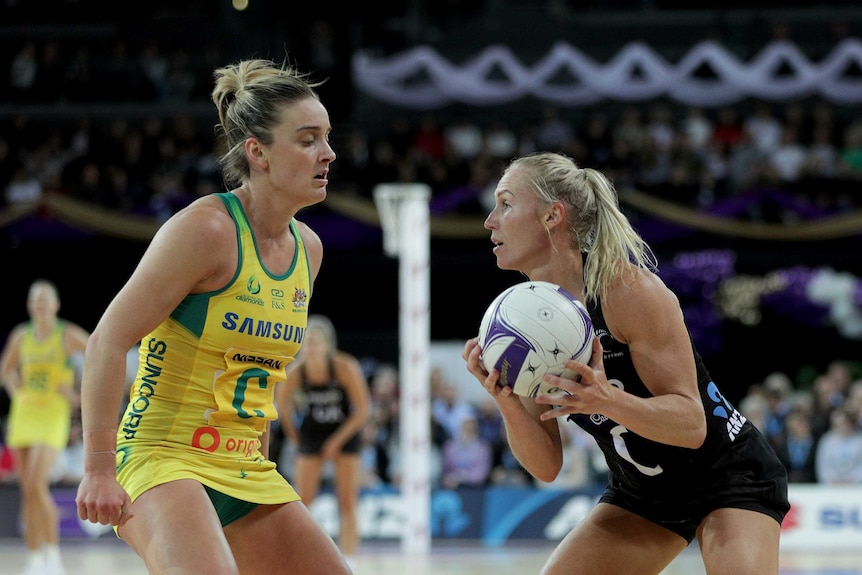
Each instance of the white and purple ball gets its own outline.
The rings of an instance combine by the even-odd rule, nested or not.
[[[498,295],[486,310],[479,328],[479,344],[482,350],[480,358],[487,370],[496,369],[500,372],[499,384],[511,387],[516,395],[532,397],[556,392],[560,390],[543,382],[546,373],[574,378],[574,374],[563,365],[570,358],[588,364],[592,354],[593,327],[591,319],[584,305],[565,289],[551,282],[527,281],[508,288]]]

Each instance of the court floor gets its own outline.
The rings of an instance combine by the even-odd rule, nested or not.
[[[522,575],[537,574],[551,547],[543,545],[488,548],[472,545],[435,545],[429,554],[403,554],[397,544],[366,546],[352,560],[355,575],[439,575]],[[91,542],[81,540],[62,544],[62,552],[68,575],[146,575],[146,571],[140,559],[121,542],[112,540],[99,540]],[[857,552],[799,553],[782,553],[781,575],[862,575],[862,544]],[[20,540],[7,540],[0,540],[0,575],[17,575],[23,567],[26,559],[26,549]],[[705,575],[697,547],[690,547],[665,570],[663,575]]]

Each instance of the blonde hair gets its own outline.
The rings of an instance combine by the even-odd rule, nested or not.
[[[40,277],[32,282],[28,291],[28,300],[33,299],[39,290],[47,290],[53,299],[59,302],[60,297],[58,287],[51,281]]]
[[[308,316],[306,328],[306,334],[311,331],[317,331],[324,337],[330,348],[330,353],[335,351],[337,348],[337,337],[335,327],[329,318],[325,316],[312,314]]]
[[[655,270],[658,265],[652,251],[619,208],[618,198],[612,182],[599,171],[589,168],[581,168],[571,158],[559,153],[540,152],[514,159],[507,167],[505,173],[517,170],[537,197],[548,205],[559,201],[568,207],[571,247],[588,255],[584,271],[585,297],[588,301],[595,301],[611,282],[627,270],[634,274],[634,269],[622,264],[628,263],[636,268]]]
[[[223,138],[227,151],[219,158],[225,183],[231,187],[240,184],[250,176],[250,168],[245,156],[244,143],[250,137],[255,137],[266,145],[273,142],[272,130],[280,121],[280,114],[285,106],[310,98],[320,99],[314,89],[322,83],[311,83],[308,76],[285,64],[279,65],[269,60],[251,59],[214,70],[215,86],[212,93],[212,99],[218,111],[220,122],[217,128]]]

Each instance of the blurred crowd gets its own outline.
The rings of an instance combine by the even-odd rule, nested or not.
[[[411,121],[404,117],[394,119],[386,136],[374,140],[356,130],[342,147],[336,169],[343,180],[366,192],[376,181],[424,181],[432,187],[432,210],[480,213],[488,209],[487,201],[502,167],[513,157],[540,150],[560,151],[576,159],[583,166],[597,168],[609,175],[619,190],[637,189],[685,206],[708,209],[722,202],[744,197],[755,199],[744,216],[753,220],[787,222],[857,209],[861,201],[855,190],[862,175],[862,117],[840,117],[834,107],[823,101],[798,101],[779,104],[763,101],[712,109],[676,105],[662,100],[619,107],[594,108],[577,114],[549,105],[540,105],[540,118],[507,122],[496,120],[484,125],[464,113],[444,122],[432,113]]]
[[[433,212],[483,214],[498,174],[510,158],[537,150],[560,150],[586,166],[604,170],[621,190],[635,188],[689,207],[708,209],[744,198],[741,216],[757,221],[793,222],[855,209],[861,204],[857,188],[862,175],[862,118],[850,107],[838,106],[817,98],[784,102],[753,100],[713,109],[688,106],[663,99],[636,103],[610,103],[575,110],[541,103],[525,104],[517,115],[498,115],[460,108],[431,112],[394,111],[385,125],[366,126],[359,119],[337,120],[332,141],[338,155],[330,179],[334,192],[354,192],[370,197],[374,185],[381,182],[427,182],[431,187]],[[172,47],[150,42],[132,47],[122,40],[65,45],[51,39],[22,41],[6,51],[4,100],[15,103],[63,105],[86,102],[96,105],[91,113],[56,116],[23,112],[0,115],[0,187],[3,204],[29,203],[53,192],[123,212],[163,219],[195,198],[221,188],[213,106],[208,101],[212,69],[219,64],[219,50],[206,44],[193,54],[183,45]],[[101,105],[132,104],[126,111],[99,112]]]
[[[857,187],[862,176],[862,118],[837,117],[835,108],[824,102],[754,103],[748,115],[739,106],[710,110],[694,107],[684,108],[662,101],[624,107],[617,112],[596,108],[571,119],[566,110],[544,105],[540,120],[481,123],[464,114],[447,121],[433,114],[394,117],[385,134],[376,137],[354,124],[332,135],[338,157],[330,176],[332,191],[370,195],[375,184],[385,182],[426,182],[432,187],[431,213],[483,214],[501,169],[512,157],[538,150],[562,151],[586,166],[604,170],[620,190],[637,189],[691,208],[709,209],[744,198],[743,219],[788,223],[851,211],[862,205]],[[195,198],[222,189],[217,163],[219,154],[212,129],[190,114],[95,120],[84,116],[73,121],[48,121],[21,114],[0,123],[0,187],[5,205],[37,201],[46,194],[60,194],[121,212],[163,219]]]
[[[740,411],[767,436],[787,469],[791,482],[833,485],[844,484],[862,485],[862,370],[862,363],[836,360],[815,376],[810,389],[800,390],[786,373],[777,371],[766,377],[763,382],[752,386],[739,405]]]

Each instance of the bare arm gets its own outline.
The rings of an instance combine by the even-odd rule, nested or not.
[[[298,445],[299,435],[294,423],[294,414],[296,406],[295,399],[295,394],[300,384],[299,369],[302,364],[302,359],[287,365],[286,380],[278,385],[276,389],[276,404],[279,415],[279,422],[284,435],[292,442]]]
[[[521,464],[531,475],[544,482],[552,482],[557,476],[563,464],[562,443],[558,422],[552,418],[545,420],[541,416],[550,410],[551,406],[538,404],[534,399],[515,395],[509,387],[503,387],[496,385],[500,374],[494,369],[490,374],[486,372],[479,359],[480,350],[476,337],[466,343],[462,356],[466,360],[468,371],[476,377],[496,401],[504,421],[510,448],[513,454]]]
[[[358,360],[353,356],[343,352],[335,352],[334,365],[335,376],[338,382],[345,390],[351,406],[351,414],[338,428],[334,434],[328,439],[324,448],[324,458],[328,455],[328,451],[338,452],[348,440],[361,430],[368,420],[371,412],[369,387]]]
[[[82,387],[82,422],[84,433],[98,432],[104,437],[97,447],[101,449],[114,449],[117,423],[116,415],[122,400],[127,352],[166,318],[188,294],[221,288],[226,283],[235,265],[236,244],[234,226],[226,212],[210,202],[196,204],[172,217],[157,233],[131,277],[109,305],[88,341]]]
[[[64,344],[67,355],[74,356],[85,352],[90,333],[77,324],[66,321],[64,333]]]
[[[603,301],[604,312],[609,328],[617,340],[629,345],[636,371],[654,397],[645,398],[637,397],[609,383],[603,367],[600,344],[594,340],[593,357],[590,366],[570,361],[566,366],[582,376],[579,383],[547,375],[545,380],[566,390],[573,395],[563,398],[546,398],[536,400],[545,403],[560,401],[563,405],[545,416],[559,416],[574,413],[596,413],[604,415],[635,433],[659,443],[697,449],[706,437],[706,421],[697,384],[697,375],[690,340],[677,298],[653,273],[640,272],[635,282],[628,285],[621,283],[609,290]]]
[[[76,358],[84,356],[90,333],[80,326],[74,323],[66,321],[64,331],[64,347],[69,358]],[[74,407],[80,407],[80,384],[76,373],[76,376],[73,388],[66,391],[69,395],[69,399]]]
[[[269,459],[270,432],[268,424],[263,431],[259,439],[260,443],[260,452],[265,459]]]
[[[304,241],[309,260],[312,285],[315,280],[322,264],[323,252],[323,247],[322,242],[317,233],[301,221],[297,221],[297,228],[301,235]]]
[[[18,324],[10,333],[6,343],[0,356],[0,379],[10,397],[14,395],[20,387],[21,383],[19,367],[21,338],[25,332],[25,328],[24,324]]]
[[[130,278],[109,305],[89,339],[85,354],[81,404],[85,457],[85,475],[79,487],[77,501],[80,518],[95,522],[117,525],[128,519],[129,497],[116,481],[115,464],[117,417],[125,387],[126,356],[128,351],[165,319],[187,294],[209,291],[223,287],[234,273],[237,247],[234,224],[217,198],[205,197],[175,215],[159,230]]]

